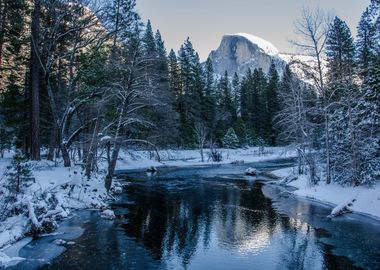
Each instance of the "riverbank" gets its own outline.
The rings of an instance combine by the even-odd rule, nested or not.
[[[147,168],[152,166],[157,167],[178,167],[204,165],[225,164],[238,163],[236,164],[250,163],[284,158],[295,157],[296,155],[295,151],[285,147],[266,147],[262,149],[258,147],[248,147],[250,148],[238,149],[218,149],[218,151],[221,155],[221,161],[215,163],[209,156],[210,152],[208,149],[204,149],[204,160],[202,161],[201,155],[199,150],[161,150],[156,152],[152,151],[121,151],[119,159],[116,166],[116,170],[130,170]]]
[[[106,202],[110,197],[106,191],[102,174],[97,174],[89,181],[83,176],[83,172],[81,166],[75,166],[68,168],[63,167],[63,165],[48,161],[28,162],[28,165],[32,173],[31,180],[26,183],[22,183],[22,188],[18,194],[11,194],[6,187],[7,183],[5,179],[12,160],[12,153],[8,153],[3,159],[0,159],[0,193],[3,197],[0,206],[0,213],[2,216],[0,220],[0,268],[10,266],[17,263],[23,259],[13,255],[14,254],[12,245],[20,240],[25,244],[22,240],[26,237],[33,235],[36,230],[41,231],[37,234],[51,233],[58,228],[60,222],[68,218],[73,211],[81,209],[101,209],[107,206]]]
[[[294,168],[285,168],[271,172],[276,176],[280,178],[279,183],[296,188],[293,192],[295,195],[327,204],[330,206],[334,207],[333,211],[336,211],[350,204],[351,205],[347,207],[352,211],[369,216],[377,220],[380,220],[380,183],[379,183],[372,187],[344,187],[338,184],[332,183],[328,185],[326,183],[322,182],[314,186],[310,186],[307,175],[297,175]],[[290,178],[292,180],[288,182]]]

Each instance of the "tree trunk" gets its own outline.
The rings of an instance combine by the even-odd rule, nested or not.
[[[97,152],[98,136],[100,125],[99,113],[98,111],[98,116],[95,124],[95,128],[94,129],[92,138],[88,152],[88,155],[86,159],[85,175],[86,175],[88,179],[90,178],[94,163],[95,156],[96,150]]]
[[[105,179],[105,187],[107,191],[109,191],[112,185],[112,179],[114,175],[116,165],[119,153],[121,146],[120,142],[117,142],[116,140],[114,148],[112,152],[111,160],[108,167],[108,171],[107,175]]]
[[[113,51],[115,50],[117,41],[117,36],[119,29],[119,25],[120,9],[120,0],[117,0],[116,3],[116,14],[115,27],[114,32],[115,30],[113,41]]]
[[[50,142],[49,149],[47,157],[47,160],[52,161],[54,160],[54,155],[57,144],[57,137],[58,131],[56,127],[54,127],[51,133],[50,138]]]
[[[329,136],[330,138],[329,129],[329,119],[328,112],[325,112],[325,135],[326,153],[326,183],[329,184],[331,183],[330,162],[330,143]]]
[[[35,0],[32,22],[31,31],[32,35],[31,50],[30,79],[30,100],[31,104],[30,113],[30,152],[32,160],[40,160],[40,144],[39,129],[40,121],[39,116],[40,112],[39,97],[39,89],[40,69],[40,65],[38,57],[38,47],[40,27],[40,0]]]
[[[24,155],[27,156],[29,152],[30,144],[30,140],[29,138],[30,132],[28,132],[30,125],[30,110],[25,109],[23,113],[23,118],[22,123],[23,123],[20,136],[22,136],[22,150]],[[29,97],[30,99],[29,75],[27,71],[25,75],[24,86],[24,100],[23,104],[25,108],[29,108],[30,104],[30,102]]]
[[[61,148],[62,156],[64,163],[64,167],[69,167],[71,166],[71,162],[70,157],[67,146],[65,145],[67,144],[62,144]]]
[[[121,144],[119,136],[121,132],[122,126],[122,121],[124,114],[126,104],[127,100],[125,98],[123,102],[121,105],[119,115],[118,123],[115,134],[114,139],[114,149],[113,149],[110,161],[108,165],[108,171],[107,175],[105,179],[105,186],[107,190],[108,191],[109,191],[112,185],[112,180],[114,173],[119,153],[121,146]]]
[[[0,0],[0,76],[2,73],[2,66],[3,68],[2,61],[3,57],[4,39],[5,32],[6,18],[6,3],[4,0]]]

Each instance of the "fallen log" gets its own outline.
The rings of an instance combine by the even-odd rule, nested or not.
[[[329,218],[333,218],[342,215],[346,213],[351,213],[352,211],[352,209],[350,208],[356,200],[356,198],[353,198],[346,202],[336,206],[331,212],[330,215],[326,216]]]

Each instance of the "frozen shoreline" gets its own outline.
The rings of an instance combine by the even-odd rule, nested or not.
[[[332,212],[336,211],[350,203],[353,204],[348,208],[357,214],[361,214],[374,219],[380,222],[380,183],[377,183],[373,188],[361,187],[344,187],[338,184],[332,183],[328,185],[323,182],[315,186],[310,186],[307,176],[303,175],[299,176],[294,172],[295,168],[285,168],[271,172],[275,175],[280,178],[279,182],[290,176],[296,178],[296,180],[284,184],[291,187],[296,188],[292,193],[297,196],[323,203],[334,208]]]

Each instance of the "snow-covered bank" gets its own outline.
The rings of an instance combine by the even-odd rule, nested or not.
[[[0,266],[13,261],[13,259],[1,253],[3,249],[30,234],[35,233],[35,226],[40,226],[40,233],[52,231],[58,226],[57,222],[68,217],[72,210],[91,208],[102,208],[106,206],[105,200],[109,197],[104,187],[104,181],[102,175],[94,176],[89,182],[82,174],[82,168],[79,166],[69,168],[65,168],[61,165],[55,166],[54,162],[44,161],[37,162],[28,162],[32,173],[32,181],[23,187],[21,191],[17,194],[11,194],[5,193],[0,195],[10,198],[1,201],[6,204],[1,206],[1,214],[7,217],[2,216],[0,219]],[[0,185],[7,185],[5,180],[8,167],[11,163],[11,156],[9,155],[3,159],[0,159]]]
[[[307,176],[297,176],[293,168],[285,168],[279,170],[273,171],[273,174],[279,177],[283,180],[287,179],[292,181],[286,183],[287,185],[297,188],[294,192],[295,195],[311,199],[320,201],[327,204],[336,206],[333,212],[335,212],[349,204],[350,204],[349,209],[353,211],[367,215],[380,220],[380,182],[371,188],[363,187],[344,187],[338,184],[333,183],[328,185],[326,183],[322,182],[315,186],[310,186]]]
[[[200,152],[199,150],[162,150],[158,151],[160,161],[157,161],[157,153],[150,151],[122,151],[119,159],[117,163],[116,169],[121,170],[141,169],[148,168],[152,166],[156,167],[169,166],[193,166],[200,165],[223,164],[228,164],[236,162],[243,163],[247,163],[272,160],[276,159],[293,157],[296,155],[295,152],[283,147],[268,147],[261,149],[258,147],[252,147],[245,149],[218,149],[222,156],[222,162],[213,162],[208,156],[210,150],[204,149],[204,160],[202,163]]]

